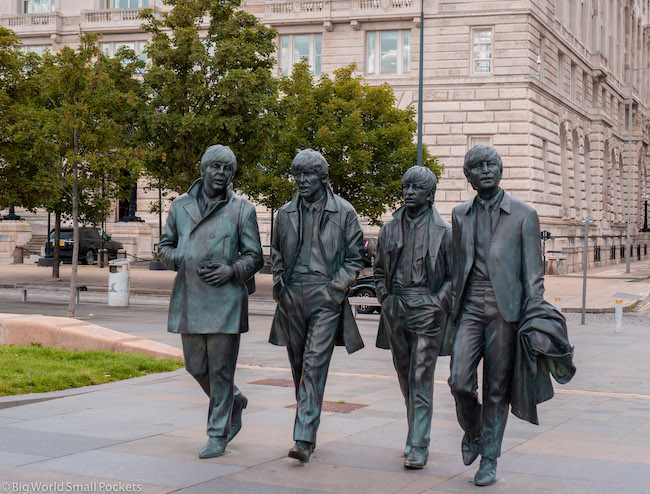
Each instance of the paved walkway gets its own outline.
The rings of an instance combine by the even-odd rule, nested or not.
[[[631,273],[625,274],[625,263],[591,269],[588,273],[587,296],[587,309],[592,312],[613,309],[617,298],[622,299],[626,308],[630,308],[646,298],[650,295],[650,260],[632,262]],[[69,285],[70,265],[61,265],[61,280],[51,279],[51,268],[23,265],[0,265],[0,288],[11,288],[17,283],[34,283],[49,288],[65,287]],[[131,270],[131,294],[164,297],[169,297],[175,273],[170,271],[149,271],[147,263],[134,266]],[[547,299],[552,302],[557,298],[561,298],[563,310],[570,311],[580,310],[582,303],[582,274],[572,274],[571,275],[547,276],[545,282]],[[108,284],[108,268],[101,269],[96,266],[79,266],[79,285],[86,285],[91,292],[106,293]],[[272,279],[270,274],[257,274],[256,279],[257,290],[253,298],[259,301],[271,302]],[[84,292],[81,297],[88,297]]]
[[[265,343],[271,317],[257,316],[251,332],[243,337],[236,383],[251,400],[243,416],[244,426],[221,459],[199,460],[197,454],[205,442],[206,398],[184,370],[63,392],[0,399],[0,492],[21,493],[33,492],[260,493],[334,492],[411,493],[491,492],[508,493],[650,493],[650,358],[650,315],[637,313],[626,315],[624,333],[615,334],[608,314],[590,314],[587,327],[576,324],[579,315],[569,315],[571,339],[576,348],[577,375],[569,385],[557,389],[556,398],[540,406],[540,426],[534,426],[510,416],[496,486],[478,489],[470,482],[477,466],[465,467],[460,458],[461,435],[448,386],[449,358],[441,358],[437,368],[430,463],[421,471],[405,471],[400,455],[406,435],[405,410],[388,352],[373,347],[377,319],[362,318],[362,334],[368,348],[350,356],[337,347],[324,398],[335,406],[365,405],[349,413],[323,412],[317,449],[309,464],[301,465],[285,456],[291,445],[295,401],[292,388],[280,386],[291,378],[284,350]],[[48,400],[14,406],[27,398]]]

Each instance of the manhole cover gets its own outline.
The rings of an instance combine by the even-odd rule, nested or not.
[[[343,413],[349,413],[351,412],[367,406],[366,404],[346,403],[334,402],[328,401],[324,401],[322,407],[322,411],[326,412]],[[286,408],[296,408],[296,404],[285,407]]]
[[[248,384],[267,385],[271,386],[288,387],[294,387],[293,380],[283,379],[265,379],[262,380],[251,382]]]

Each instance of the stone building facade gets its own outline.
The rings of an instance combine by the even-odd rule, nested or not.
[[[445,167],[436,198],[439,211],[448,218],[454,206],[474,195],[462,172],[463,155],[473,144],[488,143],[497,149],[504,160],[503,188],[535,206],[540,215],[542,229],[552,233],[547,245],[551,268],[563,272],[581,269],[584,227],[580,218],[591,215],[589,262],[598,265],[620,262],[627,228],[628,173],[630,177],[630,217],[634,258],[645,257],[650,234],[638,232],[644,223],[643,202],[650,193],[648,179],[650,132],[650,70],[632,73],[632,154],[628,154],[630,69],[650,67],[650,0],[245,0],[242,7],[279,31],[277,71],[287,73],[298,59],[307,58],[316,76],[355,62],[359,74],[372,84],[387,82],[393,87],[400,107],[417,105],[420,34],[420,1],[424,1],[424,81],[423,104],[424,142]],[[9,8],[0,6],[0,23],[15,30],[28,48],[49,44],[54,51],[62,44],[73,44],[80,28],[103,33],[103,48],[109,53],[125,42],[138,51],[146,39],[136,15],[143,3],[160,10],[159,0],[95,0],[91,11],[86,0],[11,0]],[[43,4],[56,1],[53,13],[24,13],[26,5]],[[158,197],[138,196],[139,209],[157,233],[157,218],[146,217],[146,203]],[[267,243],[271,215],[260,210],[263,243]],[[374,235],[378,230],[367,226],[366,233]]]

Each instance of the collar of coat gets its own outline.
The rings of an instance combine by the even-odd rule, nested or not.
[[[475,209],[475,205],[477,201],[475,196],[475,198],[465,202],[459,206],[459,213],[467,215],[468,214]],[[503,196],[499,208],[507,214],[510,214],[511,210],[511,197],[504,189]]]
[[[403,218],[406,213],[406,206],[403,206],[393,213],[394,220],[386,225],[388,235],[387,236],[388,238],[393,239],[393,244],[389,246],[386,250],[400,250],[403,246],[402,224]],[[430,224],[429,235],[434,238],[438,236],[442,239],[442,234],[446,231],[448,224],[440,215],[433,204],[431,203],[429,219],[428,220]],[[437,243],[430,241],[430,245]],[[395,229],[395,233],[390,232]]]
[[[339,210],[339,206],[330,187],[326,186],[327,200],[322,211],[335,212]],[[297,191],[289,203],[286,210],[289,213],[293,213],[297,212],[300,206],[300,195]]]
[[[225,201],[219,201],[213,205],[211,210],[204,215],[202,215],[198,204],[198,196],[201,192],[203,185],[203,179],[199,178],[189,187],[187,194],[191,200],[184,204],[184,208],[192,219],[193,223],[193,228],[202,222],[202,220],[206,218],[222,203],[228,203],[234,195],[232,183],[228,184],[226,191],[226,197]]]

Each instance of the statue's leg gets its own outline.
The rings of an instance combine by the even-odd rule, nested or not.
[[[202,334],[181,334],[181,339],[182,343],[186,369],[195,379],[200,385],[208,397],[210,396],[210,383],[208,369],[208,360],[206,344],[206,335]]]
[[[294,440],[316,443],[316,435],[319,424],[325,385],[330,362],[334,347],[337,328],[342,307],[332,301],[330,297],[324,294],[324,285],[306,285],[304,302],[306,311],[309,315],[303,358],[302,379],[299,386],[296,416],[294,427]]]
[[[394,366],[397,374],[401,391],[404,397],[406,406],[408,412],[409,402],[409,376],[411,353],[411,346],[410,337],[407,330],[406,317],[403,301],[401,296],[395,295],[391,301],[390,305],[382,308],[385,323]]]
[[[303,290],[301,284],[287,284],[285,288],[278,306],[279,306],[282,319],[282,326],[287,344],[286,348],[294,382],[295,393],[297,398],[302,375],[304,346],[306,337],[307,325],[303,310],[307,301],[303,300]]]
[[[474,294],[470,296],[465,295],[466,300],[461,308],[451,359],[451,374],[449,380],[451,390],[456,402],[457,417],[460,425],[474,443],[473,447],[478,448],[481,434],[481,405],[478,400],[477,385],[477,366],[483,355],[484,342],[483,303],[484,297]]]
[[[208,363],[210,378],[210,403],[207,432],[208,436],[217,437],[227,436],[230,430],[235,387],[234,382],[234,377],[240,341],[240,334],[212,334],[207,336]]]
[[[510,390],[514,361],[516,328],[514,324],[504,321],[499,312],[494,293],[490,288],[486,295],[485,313],[486,317],[483,386],[483,411],[482,415],[483,433],[483,449],[482,456],[493,459],[499,458],[501,452],[501,445],[508,415],[510,396]]]

